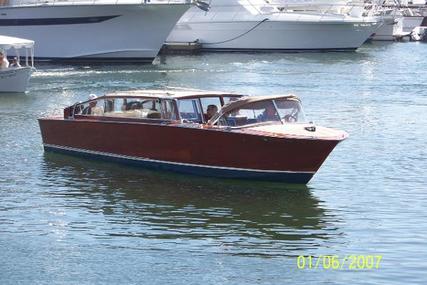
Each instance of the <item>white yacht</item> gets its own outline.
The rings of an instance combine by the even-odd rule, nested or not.
[[[34,41],[30,40],[0,35],[0,93],[23,93],[27,91],[28,85],[31,75],[35,69],[34,68],[33,54],[34,48]],[[13,50],[16,57],[12,60],[15,62],[9,62],[7,59],[7,52]],[[20,53],[22,53],[24,59],[22,62]]]
[[[376,13],[384,20],[384,25],[378,30],[373,38],[375,40],[380,40],[391,41],[403,36],[410,34],[414,28],[423,24],[427,25],[427,8],[425,0],[382,0],[370,0],[377,6]]]
[[[360,47],[376,30],[382,24],[373,18],[357,17],[345,14],[331,13],[324,13],[308,11],[285,10],[283,6],[274,4],[264,0],[211,0],[211,9],[207,12],[192,8],[182,17],[168,38],[167,42],[181,43],[197,41],[202,45],[202,49],[215,50],[303,51],[322,50],[354,50]]]
[[[179,19],[191,6],[192,0],[67,0],[0,0],[0,34],[31,39],[38,43],[35,52],[35,60],[88,61],[146,61],[150,62],[155,58],[167,37]]]

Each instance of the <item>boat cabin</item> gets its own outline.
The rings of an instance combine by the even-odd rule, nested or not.
[[[299,99],[293,95],[282,96],[245,96],[237,94],[216,92],[178,91],[170,91],[145,90],[141,91],[118,92],[99,97],[93,96],[91,100],[76,104],[64,110],[64,119],[74,119],[136,121],[168,124],[169,123],[199,124],[222,127],[230,127],[237,128],[257,124],[278,124],[304,122],[304,116]]]

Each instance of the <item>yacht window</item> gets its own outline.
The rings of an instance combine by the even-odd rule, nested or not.
[[[296,100],[290,99],[276,99],[275,102],[276,105],[280,115],[280,117],[284,122],[289,123],[305,122],[305,117],[300,102]]]
[[[202,114],[200,106],[199,101],[198,99],[181,99],[183,100],[179,100],[179,112],[182,120],[187,121],[193,122],[202,123]]]

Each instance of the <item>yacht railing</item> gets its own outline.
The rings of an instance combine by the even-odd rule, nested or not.
[[[194,0],[0,0],[0,7],[8,7],[31,6],[55,6],[78,5],[108,5],[131,4],[148,4],[189,4],[194,3]]]
[[[318,4],[314,5],[300,4],[290,4],[288,5],[278,4],[270,0],[269,2],[264,4],[254,3],[247,1],[245,5],[239,5],[231,3],[230,4],[212,5],[209,13],[213,19],[215,18],[215,14],[225,12],[229,14],[233,14],[232,19],[239,19],[243,15],[247,14],[248,12],[254,15],[265,15],[266,17],[283,14],[314,15],[324,17],[332,16],[341,17],[346,17],[350,16],[357,17],[373,16],[374,10],[378,16],[380,10],[378,6],[367,4]],[[190,18],[197,17],[197,14],[193,14],[188,16]],[[243,7],[246,9],[241,9]]]

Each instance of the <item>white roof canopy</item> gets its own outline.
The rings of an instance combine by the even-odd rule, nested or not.
[[[4,36],[0,35],[0,49],[2,49],[6,50],[12,48],[12,47],[17,48],[30,48],[34,46],[34,41],[30,40],[12,37]]]

